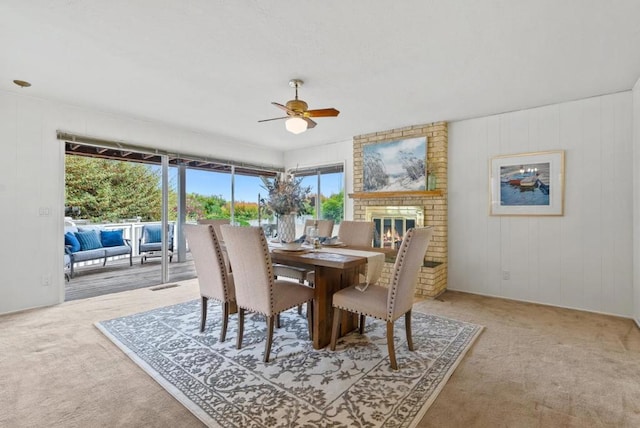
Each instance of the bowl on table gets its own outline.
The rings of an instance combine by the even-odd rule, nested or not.
[[[302,242],[290,242],[286,243],[282,242],[281,245],[282,249],[283,249],[287,251],[297,251],[302,249]]]

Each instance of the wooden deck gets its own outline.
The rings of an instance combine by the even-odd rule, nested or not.
[[[80,267],[76,267],[75,276],[66,282],[65,295],[65,301],[76,300],[135,289],[154,286],[161,283],[161,263],[160,258],[150,258],[142,266],[139,257],[134,257],[133,266],[129,266],[129,258],[112,261],[108,261],[104,268],[101,263],[96,265]],[[169,264],[169,283],[195,278],[196,272],[190,253],[187,253],[187,261],[180,263],[175,260]]]

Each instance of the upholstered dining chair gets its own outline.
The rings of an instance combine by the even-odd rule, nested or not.
[[[215,234],[218,239],[219,244],[223,247],[223,242],[222,235],[220,229],[220,225],[226,225],[230,224],[230,219],[198,219],[197,222],[199,224],[209,224],[213,225]],[[232,271],[231,270],[226,251],[223,249],[222,253],[224,258],[228,273]]]
[[[307,279],[309,285],[313,287],[313,281],[308,281],[308,275],[313,271],[300,267],[289,266],[280,264],[273,264],[274,274],[277,277],[284,277],[298,280],[303,285]],[[306,235],[308,227],[316,226],[315,225],[317,221],[318,236],[323,237],[329,237],[333,234],[334,220],[324,220],[306,219],[304,227],[304,232]]]
[[[223,225],[221,229],[230,262],[233,268],[236,293],[236,302],[238,306],[238,333],[236,347],[241,348],[244,326],[244,311],[248,310],[265,315],[267,323],[267,334],[263,361],[268,363],[270,353],[275,321],[278,314],[286,310],[313,300],[313,290],[298,283],[274,278],[272,262],[266,238],[261,227],[247,227]],[[310,335],[312,311],[308,311],[307,319]]]
[[[202,225],[185,224],[183,228],[195,265],[199,284],[201,299],[201,320],[200,331],[204,332],[206,321],[208,300],[212,299],[221,302],[223,308],[222,323],[220,334],[220,342],[225,341],[230,307],[235,301],[235,290],[233,274],[229,272],[213,225],[208,224]]]
[[[357,246],[372,247],[374,228],[375,226],[373,222],[357,221],[342,221],[340,224],[338,234],[338,240],[348,246]]]
[[[338,241],[348,246],[371,247],[373,246],[373,234],[375,226],[374,222],[352,221],[341,221],[338,234]],[[315,278],[314,272],[308,272],[306,276],[307,282],[311,284],[314,282]]]
[[[334,220],[321,220],[309,219],[305,221],[304,232],[306,235],[308,227],[315,226],[317,221],[317,229],[318,227],[317,235],[320,237],[331,237],[333,233],[334,224]]]
[[[226,224],[226,225],[230,224],[230,220],[228,219],[198,219],[197,222],[199,224],[209,224],[213,225],[215,233],[218,238],[219,241],[222,241],[222,236],[220,230],[220,226]]]
[[[371,285],[363,292],[356,289],[355,285],[341,290],[334,294],[332,300],[334,314],[333,319],[330,349],[335,350],[337,337],[340,326],[341,312],[345,311],[360,314],[360,334],[364,331],[365,316],[369,316],[386,321],[387,339],[388,350],[391,368],[397,371],[394,343],[394,321],[405,314],[405,325],[408,349],[414,351],[411,332],[411,313],[415,288],[419,271],[423,263],[432,233],[432,227],[425,228],[409,229],[405,235],[397,255],[393,270],[392,278],[388,288],[378,285]]]

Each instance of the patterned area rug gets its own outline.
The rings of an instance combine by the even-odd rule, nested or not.
[[[188,302],[98,323],[98,328],[169,392],[208,426],[241,427],[411,427],[418,423],[481,331],[481,326],[413,311],[412,323],[415,352],[407,351],[403,317],[396,322],[396,349],[399,371],[390,370],[387,352],[385,323],[368,318],[365,334],[351,333],[340,340],[334,353],[328,349],[314,350],[308,339],[306,318],[294,309],[281,314],[281,328],[275,330],[270,363],[262,363],[266,325],[263,317],[255,314],[246,314],[243,349],[235,349],[237,318],[231,315],[226,342],[219,342],[221,306],[210,301],[206,333],[199,333],[199,300]]]

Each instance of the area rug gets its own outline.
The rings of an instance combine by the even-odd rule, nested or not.
[[[184,303],[97,323],[97,327],[135,362],[209,427],[412,427],[418,423],[481,331],[481,326],[414,311],[412,321],[415,352],[408,351],[404,331],[403,317],[396,322],[396,351],[399,370],[390,369],[387,351],[385,323],[368,318],[364,336],[354,332],[339,340],[335,353],[328,349],[314,350],[309,340],[306,319],[294,309],[281,314],[281,328],[275,330],[270,362],[262,363],[266,325],[263,317],[256,314],[245,315],[245,332],[242,350],[235,349],[237,318],[231,315],[226,342],[219,342],[221,306],[210,301],[207,325],[204,333],[199,332],[199,300]]]

